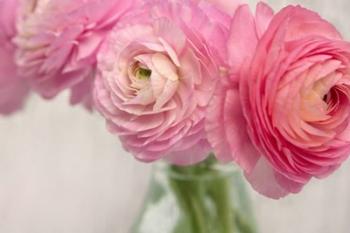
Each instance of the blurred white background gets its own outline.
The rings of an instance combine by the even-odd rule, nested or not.
[[[106,132],[102,118],[97,114],[89,114],[79,108],[70,108],[67,104],[67,95],[63,95],[51,102],[44,102],[36,96],[32,97],[23,112],[9,118],[0,118],[0,233],[126,233],[140,205],[147,186],[151,165],[138,163],[129,155],[123,151],[117,139]],[[262,233],[350,233],[350,227],[350,161],[335,174],[325,180],[312,182],[301,194],[288,197],[280,201],[269,200],[250,191],[256,209],[257,217]],[[269,0],[275,10],[288,3],[299,3],[318,11],[323,16],[336,24],[346,38],[350,38],[349,24],[350,16],[348,12],[350,8],[350,0],[288,0]]]

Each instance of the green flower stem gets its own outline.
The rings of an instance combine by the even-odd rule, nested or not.
[[[192,210],[193,218],[196,222],[196,224],[198,227],[198,232],[203,233],[210,233],[209,230],[209,228],[207,226],[207,221],[205,215],[205,208],[204,208],[202,200],[201,200],[194,195],[193,194],[191,198],[190,198],[192,206]]]
[[[191,181],[172,179],[170,179],[170,184],[176,196],[177,200],[181,207],[183,212],[186,214],[189,220],[192,227],[193,233],[210,233],[208,228],[206,224],[206,217],[205,213],[206,213],[203,200],[197,186],[197,184]]]
[[[211,195],[212,200],[215,204],[217,210],[219,223],[222,228],[222,233],[237,233],[239,232],[237,228],[234,221],[235,217],[235,212],[232,206],[232,197],[230,194],[230,185],[231,185],[227,177],[221,177],[213,180],[209,192],[210,197]]]
[[[189,167],[183,167],[171,166],[169,170],[173,173],[169,177],[171,186],[181,207],[183,212],[187,215],[193,230],[193,233],[241,233],[236,225],[234,208],[232,206],[232,197],[230,192],[231,186],[229,177],[223,177],[221,173],[212,168],[216,163],[209,159],[201,164]],[[193,179],[186,179],[182,180],[181,177],[193,177]],[[215,210],[215,216],[211,216],[213,207]],[[208,204],[209,199],[212,205]],[[170,178],[175,175],[175,178]]]

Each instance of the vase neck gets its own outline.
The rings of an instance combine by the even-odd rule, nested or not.
[[[240,171],[238,167],[232,163],[233,164],[224,164],[218,163],[215,158],[210,157],[210,158],[202,162],[195,165],[189,166],[179,166],[175,165],[162,161],[155,164],[154,169],[154,174],[161,173],[172,179],[178,180],[201,181],[208,181],[220,179],[231,178],[229,177],[240,175]]]

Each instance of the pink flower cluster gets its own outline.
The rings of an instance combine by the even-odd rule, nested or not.
[[[106,120],[108,130],[119,137],[125,149],[141,161],[148,162],[164,159],[178,165],[190,165],[204,160],[210,153],[214,153],[218,160],[225,163],[234,162],[242,168],[248,180],[257,191],[271,198],[279,198],[299,191],[313,178],[324,178],[340,167],[350,154],[350,43],[343,40],[339,32],[328,22],[315,13],[299,6],[289,6],[276,13],[265,3],[259,3],[254,14],[243,1],[232,0],[14,0],[0,0],[0,114],[8,114],[20,109],[29,91],[35,92],[49,100],[66,90],[71,90],[71,104],[83,104],[88,110],[97,109]]]
[[[18,0],[0,0],[0,114],[7,115],[12,113],[18,109],[21,108],[29,91],[28,85],[22,79],[19,75],[17,67],[15,63],[15,46],[12,42],[12,40],[16,35],[16,13],[18,10]]]

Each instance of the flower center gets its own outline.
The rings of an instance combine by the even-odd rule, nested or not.
[[[135,76],[140,80],[149,80],[151,76],[152,72],[151,70],[146,68],[139,67],[136,69]]]
[[[328,104],[330,100],[331,96],[331,93],[330,92],[326,94],[323,96],[323,101]]]

